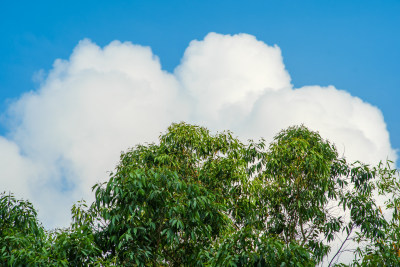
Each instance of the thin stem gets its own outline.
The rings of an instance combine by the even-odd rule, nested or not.
[[[352,233],[353,227],[352,225],[352,227],[347,235],[345,239],[342,243],[340,247],[329,263],[328,267],[330,267],[333,262],[334,259],[339,253],[343,247],[345,243],[346,243],[349,238],[351,233]]]

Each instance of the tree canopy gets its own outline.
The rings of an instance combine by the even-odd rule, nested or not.
[[[392,266],[400,266],[400,184],[397,170],[390,168],[390,164],[371,166],[359,162],[349,163],[339,156],[334,145],[303,125],[290,127],[278,133],[271,144],[267,145],[265,140],[242,142],[229,131],[213,134],[206,128],[184,123],[173,124],[161,135],[158,143],[138,145],[121,154],[119,163],[107,182],[94,185],[95,201],[88,206],[83,200],[72,207],[72,223],[69,228],[46,231],[37,219],[35,210],[28,201],[18,200],[11,194],[1,193],[0,212],[0,260],[10,266],[28,265],[59,266],[88,266],[290,266],[341,265],[340,256],[349,241],[356,256],[351,266],[369,266],[383,263]],[[378,206],[376,199],[380,196],[390,196],[384,207]]]

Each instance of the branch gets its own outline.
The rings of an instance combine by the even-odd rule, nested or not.
[[[334,259],[339,253],[343,247],[345,243],[346,243],[350,236],[352,232],[353,228],[353,225],[352,227],[347,235],[345,239],[342,243],[340,247],[329,263],[328,267],[330,267]]]

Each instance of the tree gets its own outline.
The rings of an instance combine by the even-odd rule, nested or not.
[[[357,236],[367,236],[371,238],[383,238],[386,222],[379,209],[375,204],[372,194],[374,187],[374,179],[382,175],[383,168],[370,168],[366,165],[358,162],[348,164],[345,159],[339,158],[335,146],[328,141],[323,140],[317,132],[313,132],[303,126],[290,127],[276,135],[267,152],[259,157],[262,167],[253,181],[256,188],[253,193],[256,202],[255,215],[260,221],[265,230],[276,235],[287,244],[294,241],[310,250],[317,263],[321,263],[331,250],[331,244],[340,232],[346,232],[344,243]],[[336,256],[340,255],[341,249],[330,260],[330,266]],[[344,217],[347,210],[350,214],[349,219]]]
[[[31,203],[27,201],[19,201],[10,193],[4,192],[0,194],[0,240],[1,258],[3,262],[7,262],[11,265],[13,264],[20,265],[26,265],[33,262],[40,261],[40,254],[37,253],[43,246],[45,242],[45,232],[43,228],[37,220],[37,214]]]
[[[19,200],[14,197],[11,193],[7,194],[4,192],[0,194],[0,262],[9,266],[84,266],[107,263],[102,260],[101,254],[102,252],[93,241],[93,237],[92,232],[87,230],[88,224],[78,226],[74,225],[69,229],[58,229],[51,231],[46,231],[37,219],[37,212],[29,201]]]
[[[171,125],[165,134],[161,135],[158,144],[138,145],[122,154],[118,165],[108,181],[94,186],[95,200],[89,207],[83,201],[72,207],[73,222],[70,228],[49,232],[43,232],[44,247],[49,251],[48,258],[60,264],[79,266],[89,265],[160,266],[312,266],[321,263],[332,265],[337,261],[346,242],[353,239],[358,257],[353,264],[366,265],[385,261],[393,265],[400,262],[398,213],[400,188],[396,171],[382,165],[372,167],[358,162],[350,163],[339,157],[333,144],[321,138],[319,134],[301,126],[290,127],[278,133],[268,148],[263,139],[244,143],[227,131],[213,135],[206,128],[182,123]],[[385,219],[373,196],[377,189],[380,194],[390,193],[395,196],[386,207],[394,212],[391,221]],[[345,238],[337,251],[331,251],[332,243],[339,234],[344,234]],[[15,249],[6,255],[17,255]],[[8,228],[18,228],[13,224]]]
[[[121,155],[121,161],[108,183],[95,185],[96,201],[92,207],[100,221],[97,225],[98,242],[105,245],[101,248],[111,257],[117,257],[119,263],[126,265],[133,262],[137,265],[153,264],[154,266],[167,265],[177,266],[214,264],[219,265],[219,261],[214,260],[227,240],[231,238],[253,238],[255,242],[261,242],[251,229],[249,219],[252,207],[250,202],[251,166],[259,152],[243,144],[228,131],[212,136],[206,128],[181,123],[172,125],[165,134],[160,137],[160,144],[140,145]],[[282,240],[271,239],[270,248],[285,254],[287,250]],[[306,249],[294,244],[292,250],[299,250],[308,261],[312,262],[311,256]],[[262,260],[264,256],[260,255],[253,259],[238,259],[248,263]],[[253,253],[264,253],[267,249],[251,252],[250,246],[238,248]],[[249,231],[241,231],[238,237],[236,234],[239,229],[250,229]],[[269,240],[270,235],[264,235],[261,240]],[[219,256],[221,262],[227,262]]]
[[[363,243],[367,245],[357,247],[356,251],[358,258],[353,262],[357,266],[375,266],[379,265],[390,266],[400,266],[400,187],[399,174],[398,170],[390,168],[390,161],[385,167],[381,163],[375,171],[379,172],[380,179],[376,181],[376,186],[378,189],[378,196],[386,197],[387,199],[383,208],[379,207],[380,214],[384,214],[382,210],[386,210],[386,215],[387,219],[385,220],[382,229],[384,234],[380,236],[371,235],[368,231],[357,236],[357,241],[360,245]]]

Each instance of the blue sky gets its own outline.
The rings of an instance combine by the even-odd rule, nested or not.
[[[293,84],[297,87],[310,84],[333,85],[340,89],[344,89],[381,109],[391,135],[393,147],[400,148],[400,123],[398,118],[400,93],[400,34],[398,34],[400,25],[400,1],[214,1],[21,1],[4,1],[0,3],[0,59],[0,105],[2,112],[6,108],[7,99],[19,97],[21,93],[34,89],[38,86],[32,80],[33,74],[40,69],[49,70],[55,58],[67,58],[78,41],[84,38],[89,38],[102,47],[113,40],[130,41],[138,44],[151,46],[155,54],[160,57],[163,67],[167,70],[173,70],[178,64],[186,47],[191,40],[203,38],[209,31],[227,34],[248,33],[270,45],[277,44],[282,50],[285,65],[291,74]]]
[[[172,120],[186,120],[205,125],[213,129],[229,128],[239,135],[247,137],[271,136],[289,123],[301,123],[303,119],[328,138],[339,140],[338,149],[354,158],[360,156],[367,161],[373,162],[400,147],[400,126],[398,102],[400,98],[400,1],[224,1],[14,1],[2,0],[0,4],[0,155],[0,188],[14,191],[22,197],[30,197],[43,212],[41,216],[48,226],[62,225],[66,217],[61,215],[54,220],[49,219],[56,212],[67,213],[72,203],[89,194],[90,187],[115,165],[120,151],[139,142],[149,141],[148,136],[156,137]],[[143,84],[134,84],[141,76],[150,87],[149,93],[143,93]],[[126,72],[124,58],[134,59],[126,69],[137,71],[125,76]],[[154,55],[158,57],[165,72],[158,71]],[[25,185],[27,181],[38,181],[37,186]],[[110,43],[115,40],[140,45],[132,46],[128,43]],[[254,50],[261,56],[250,57]],[[268,73],[276,73],[271,77],[263,80]],[[145,107],[154,107],[154,114]],[[264,86],[272,89],[265,94]],[[36,93],[22,96],[31,90]],[[385,140],[388,132],[391,141]],[[223,84],[220,89],[214,84]]]

